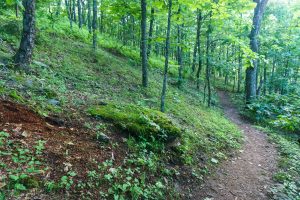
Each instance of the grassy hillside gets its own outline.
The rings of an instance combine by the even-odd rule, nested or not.
[[[179,90],[176,85],[177,66],[172,62],[166,102],[166,114],[158,112],[162,83],[163,58],[151,57],[150,81],[148,89],[141,87],[141,67],[139,63],[139,52],[133,48],[120,46],[117,41],[104,35],[100,36],[99,43],[101,47],[95,52],[91,49],[90,36],[85,30],[70,30],[66,21],[59,21],[52,27],[47,19],[38,17],[38,33],[31,74],[25,74],[15,71],[9,63],[15,52],[19,39],[20,20],[7,17],[8,12],[0,18],[0,91],[1,99],[7,99],[27,106],[38,114],[29,114],[38,121],[34,124],[23,121],[9,125],[9,129],[4,127],[4,121],[1,121],[0,144],[0,152],[4,157],[0,159],[1,176],[0,181],[0,199],[16,195],[20,197],[38,195],[49,199],[60,197],[71,198],[78,197],[88,199],[166,199],[184,198],[189,193],[188,189],[193,182],[200,181],[222,160],[226,159],[231,150],[239,148],[242,138],[238,129],[224,117],[222,111],[217,107],[210,109],[203,105],[203,94],[196,90],[193,82],[185,81],[183,88]],[[179,130],[180,136],[171,143],[152,137],[145,136],[164,128],[162,132],[167,134],[169,130]],[[90,110],[96,107],[101,110],[100,114],[94,114]],[[38,134],[32,127],[39,127],[42,132]],[[27,109],[20,105],[19,110]],[[18,137],[20,131],[22,136]]]

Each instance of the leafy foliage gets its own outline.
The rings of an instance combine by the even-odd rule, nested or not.
[[[295,132],[300,132],[300,101],[297,95],[292,94],[288,95],[271,94],[273,95],[268,95],[257,100],[248,106],[248,116],[252,117],[259,121],[264,121],[271,125],[288,131]]]

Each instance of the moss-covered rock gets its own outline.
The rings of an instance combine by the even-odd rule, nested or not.
[[[142,136],[143,137],[149,139],[153,137],[155,139],[167,142],[171,142],[180,136],[181,131],[164,113],[154,110],[138,106],[132,105],[124,105],[106,104],[108,105],[95,106],[89,109],[88,111],[91,115],[96,117],[100,117],[106,120],[112,121],[116,126],[129,133],[136,137]]]

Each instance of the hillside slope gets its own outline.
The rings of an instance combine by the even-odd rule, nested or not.
[[[232,150],[240,147],[241,135],[236,126],[231,123],[217,107],[210,109],[202,104],[203,96],[190,81],[186,81],[182,89],[178,89],[172,76],[169,81],[168,86],[166,114],[158,112],[162,78],[162,59],[153,57],[151,63],[149,89],[141,88],[141,68],[137,59],[138,53],[128,47],[121,49],[116,45],[117,41],[102,36],[98,43],[104,47],[94,52],[88,42],[89,34],[83,30],[70,31],[66,22],[58,22],[55,29],[49,29],[41,24],[47,24],[43,17],[39,23],[39,29],[31,74],[23,74],[12,69],[10,62],[19,40],[18,26],[20,22],[1,17],[0,24],[1,29],[0,68],[0,87],[1,103],[0,134],[1,161],[0,198],[17,196],[21,199],[25,197],[41,197],[45,199],[65,198],[108,199],[185,199],[193,183],[201,181],[222,160],[226,159]],[[169,143],[151,136],[152,132],[163,130],[163,134],[171,130],[180,130],[180,137]],[[99,114],[91,115],[91,108],[100,108],[114,105]],[[171,75],[177,70],[174,64],[171,69]],[[17,30],[11,32],[13,26]]]

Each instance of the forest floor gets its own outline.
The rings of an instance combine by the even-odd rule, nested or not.
[[[225,115],[239,127],[245,133],[245,142],[244,146],[237,155],[234,156],[219,167],[215,174],[206,180],[202,188],[193,195],[194,199],[234,200],[257,200],[268,199],[269,192],[274,183],[271,176],[276,172],[277,160],[278,154],[275,148],[275,145],[269,142],[266,134],[252,127],[251,123],[244,119],[239,115],[239,111],[232,103],[228,94],[222,91],[219,92],[221,104],[224,109]]]

